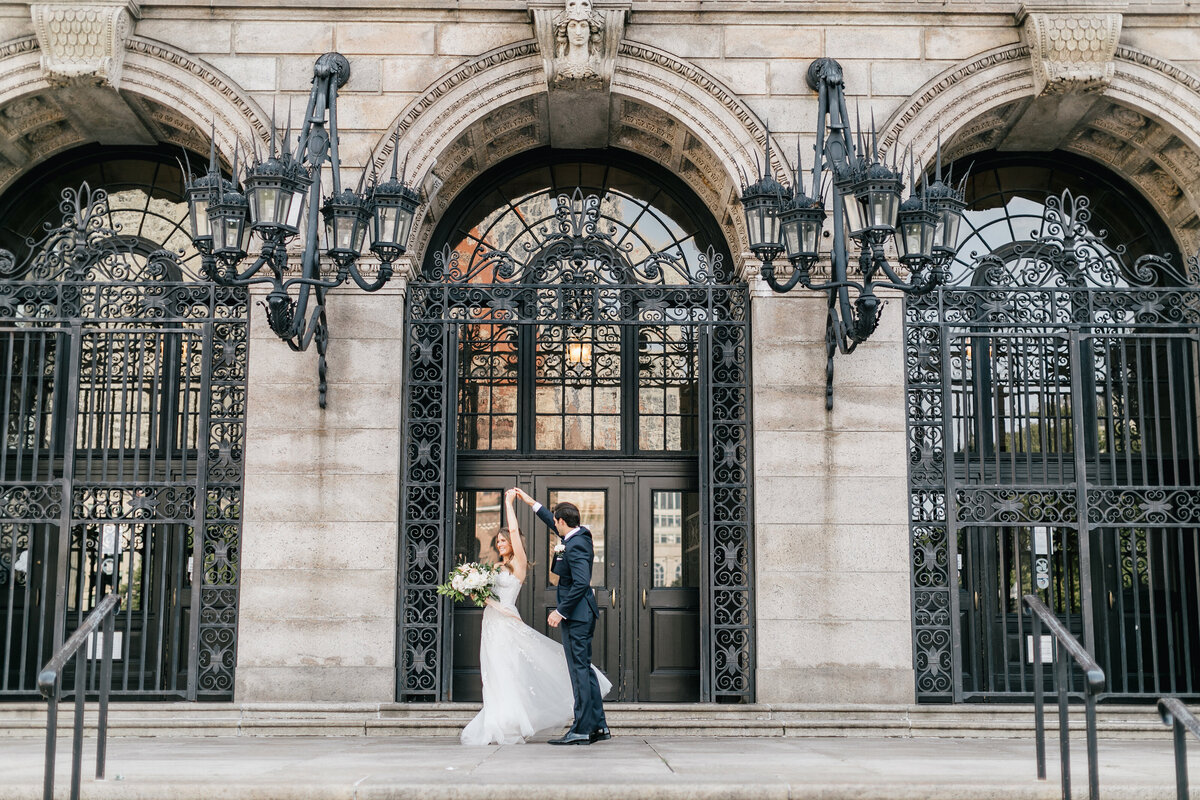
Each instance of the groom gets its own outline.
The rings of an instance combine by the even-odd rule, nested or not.
[[[580,516],[577,506],[568,502],[558,503],[551,512],[522,490],[516,489],[517,494],[552,531],[561,538],[561,543],[555,550],[551,571],[559,576],[556,607],[548,616],[548,625],[560,628],[574,696],[574,724],[563,737],[548,741],[553,745],[586,745],[611,738],[604,714],[598,682],[591,664],[592,640],[599,612],[597,602],[590,585],[594,552],[591,532],[580,524]]]

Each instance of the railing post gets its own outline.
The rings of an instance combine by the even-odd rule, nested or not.
[[[1186,750],[1186,731],[1182,720],[1176,717],[1173,724],[1174,742],[1174,749],[1177,789],[1177,800],[1189,800],[1189,783]]]
[[[1039,615],[1030,607],[1032,621],[1031,630],[1033,643],[1032,647],[1033,661],[1036,744],[1037,776],[1038,780],[1045,780],[1047,776],[1046,765],[1045,723],[1044,712],[1044,678],[1041,654],[1041,621]]]
[[[81,777],[86,681],[86,648],[82,646],[76,651],[75,662],[75,684],[74,731],[72,747],[72,760],[70,800],[79,800]]]
[[[1089,684],[1085,691],[1085,704],[1088,766],[1089,772],[1089,794],[1090,800],[1099,800],[1098,775],[1098,751],[1096,713],[1096,698]]]
[[[1056,640],[1054,650],[1055,680],[1058,696],[1060,755],[1062,794],[1063,800],[1071,800],[1070,760],[1069,727],[1068,674],[1065,651],[1061,644]]]
[[[46,739],[43,800],[53,800],[54,770],[56,755],[57,721],[61,679],[55,681],[49,701],[47,713],[47,735]]]
[[[98,726],[96,764],[96,780],[103,780],[105,776],[107,724],[110,687],[112,676],[113,642],[115,628],[116,606],[110,613],[106,614],[102,630],[103,642],[99,692]]]

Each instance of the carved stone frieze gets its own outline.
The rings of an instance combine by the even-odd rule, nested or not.
[[[1111,83],[1115,72],[1115,55],[1121,31],[1125,2],[1063,2],[1027,2],[1021,8],[1017,19],[1023,23],[1025,36],[1033,63],[1034,90],[1036,95],[1099,92]]]
[[[140,13],[140,4],[131,0],[94,0],[78,3],[67,0],[44,0],[30,5],[33,26],[42,52],[41,67],[52,82],[63,83],[74,80],[90,80],[119,89],[127,39],[132,35],[135,21]]]

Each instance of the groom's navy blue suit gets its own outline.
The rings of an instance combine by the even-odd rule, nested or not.
[[[589,734],[607,728],[598,681],[591,665],[592,640],[599,612],[598,605],[590,584],[594,551],[591,531],[581,526],[564,540],[565,551],[553,559],[551,571],[559,577],[557,588],[557,611],[565,619],[559,624],[574,695],[574,724],[568,733]],[[536,509],[537,516],[557,534],[553,513],[540,504]]]

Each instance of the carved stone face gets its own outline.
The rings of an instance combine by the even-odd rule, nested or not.
[[[573,50],[576,48],[586,49],[590,36],[590,27],[588,21],[577,19],[572,19],[567,22],[566,28],[567,40]]]

